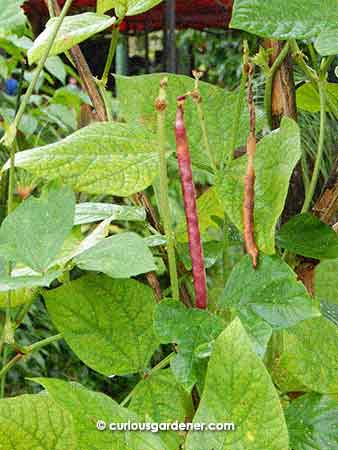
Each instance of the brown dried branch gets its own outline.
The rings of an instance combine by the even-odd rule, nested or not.
[[[253,64],[248,64],[248,105],[250,116],[250,131],[247,142],[247,155],[248,159],[244,190],[243,213],[244,237],[245,248],[252,260],[253,267],[256,268],[258,261],[258,248],[255,241],[254,232],[254,199],[255,193],[254,191],[255,179],[254,158],[256,150],[256,118],[254,101],[253,96],[253,87],[252,83],[253,77]]]

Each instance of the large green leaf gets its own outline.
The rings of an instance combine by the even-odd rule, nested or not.
[[[186,450],[210,450],[214,449],[223,450],[242,450],[246,449],[255,450],[288,450],[288,434],[283,413],[277,393],[263,363],[254,353],[251,342],[244,329],[239,319],[235,319],[217,339],[209,362],[205,386],[199,407],[194,418],[194,423],[235,423],[235,431],[217,432],[189,432],[186,443]]]
[[[318,37],[315,43],[316,50],[323,56],[332,55],[336,55],[338,52],[338,30],[336,26],[335,28],[331,29],[323,30]]]
[[[116,280],[100,275],[89,275],[64,285],[59,288],[44,293],[48,310],[54,323],[63,335],[66,341],[81,360],[90,367],[105,375],[121,375],[137,372],[145,369],[158,343],[152,328],[152,320],[155,304],[154,294],[150,288],[134,280]]]
[[[97,12],[100,14],[104,13],[114,7],[118,16],[125,16],[123,15],[131,16],[135,15],[140,14],[147,11],[162,2],[164,0],[98,0],[97,5]]]
[[[327,302],[334,303],[338,305],[338,259],[334,260],[327,260],[323,261],[315,267],[314,284],[314,289],[316,297]]]
[[[174,124],[176,111],[176,97],[194,89],[194,80],[186,76],[160,73],[156,74],[130,77],[116,76],[118,100],[120,100],[121,114],[127,122],[138,124],[147,127],[154,133],[157,129],[157,115],[154,104],[158,94],[160,82],[164,77],[168,78],[167,98],[168,104],[166,126],[166,132],[170,148],[175,148]],[[237,99],[238,92],[228,92],[218,87],[201,81],[200,87],[209,142],[215,159],[219,161],[224,152],[224,148],[228,152],[234,124],[233,106]],[[185,108],[186,112],[185,119],[193,163],[205,167],[211,167],[208,154],[202,143],[203,138],[197,111],[195,104],[191,100],[186,102]],[[249,128],[249,115],[245,106],[239,121],[236,125],[238,129],[236,147],[245,143]],[[264,122],[262,113],[257,111],[258,116],[257,129],[261,129]]]
[[[301,155],[299,126],[292,119],[284,118],[281,124],[281,128],[264,137],[258,144],[254,162],[256,174],[255,187],[255,207],[254,211],[255,233],[258,246],[264,253],[271,254],[275,253],[275,230],[277,222],[283,210],[289,187],[289,182],[294,168]],[[245,156],[231,162],[224,175],[219,178],[217,185],[218,194],[224,203],[226,211],[231,221],[241,230],[243,229],[242,209],[244,190],[244,179],[246,171],[247,160]]]
[[[131,206],[120,205],[105,203],[98,203],[84,202],[76,205],[74,223],[74,225],[85,224],[96,222],[109,218],[112,220],[121,221],[146,221],[146,213],[144,208]]]
[[[315,393],[309,393],[293,401],[287,409],[285,413],[290,439],[290,445],[293,450],[325,450],[338,448],[338,429],[337,425],[338,411],[338,402],[332,398]]]
[[[25,0],[0,0],[0,35],[7,33],[16,29],[19,27],[24,25],[26,20],[23,10],[21,6]]]
[[[280,246],[288,251],[308,257],[320,259],[322,258],[333,259],[338,258],[338,236],[332,228],[322,222],[310,213],[305,213],[293,217],[293,218],[282,227],[277,236],[277,241]]]
[[[338,354],[337,350],[338,334],[338,327],[323,317],[313,319],[304,321],[291,328],[283,332],[283,349],[275,371],[277,370],[284,374],[277,382],[281,390],[286,391],[290,390],[289,385],[289,378],[294,378],[309,391],[313,390],[322,393],[338,393]]]
[[[53,43],[49,56],[57,55],[64,52],[77,44],[106,29],[115,23],[116,18],[97,14],[90,12],[76,15],[66,16]],[[51,18],[47,23],[45,30],[41,33],[35,41],[33,46],[28,52],[28,58],[30,65],[38,61],[45,53],[52,33],[60,18]]]
[[[336,27],[338,11],[338,5],[336,0],[308,0],[304,1],[284,0],[271,0],[267,1],[257,0],[235,0],[230,27],[237,28],[264,37],[279,39],[288,39],[292,38],[301,39],[306,39],[317,35],[323,30]]]
[[[160,437],[148,432],[134,432],[136,431],[116,432],[110,431],[109,426],[112,423],[118,424],[131,422],[139,423],[140,419],[136,414],[120,406],[108,396],[97,392],[90,391],[81,385],[76,383],[69,383],[62,380],[43,378],[37,378],[32,380],[44,386],[55,402],[71,416],[74,430],[77,441],[76,450],[169,450]],[[98,420],[104,422],[106,426],[106,430],[98,431],[97,426]],[[54,449],[56,450],[68,450],[67,446]],[[34,450],[40,450],[40,448],[34,448]]]
[[[156,270],[156,266],[152,254],[143,239],[135,233],[131,233],[127,232],[104,239],[94,246],[77,256],[74,260],[78,267],[84,270],[99,271],[113,278],[126,278]]]
[[[38,395],[26,395],[0,400],[0,449],[5,450],[73,450],[80,450],[77,445],[77,440],[75,435],[73,422],[71,414],[55,403],[49,395],[42,394]]]
[[[228,280],[224,291],[218,304],[224,308],[234,308],[243,320],[244,324],[247,313],[253,313],[261,318],[271,326],[276,329],[283,329],[294,325],[300,321],[313,317],[320,316],[320,311],[314,304],[313,300],[309,296],[303,284],[296,279],[296,275],[288,265],[277,256],[260,256],[258,268],[254,269],[250,258],[247,254],[234,268]]]
[[[0,254],[16,262],[21,262],[36,271],[41,272],[45,271],[52,262],[60,250],[65,239],[72,229],[74,219],[75,203],[75,197],[72,191],[67,187],[60,187],[56,184],[52,184],[42,192],[40,198],[31,197],[14,210],[4,221],[1,226],[0,233]]]
[[[42,147],[17,153],[15,159],[16,166],[24,168],[35,175],[48,179],[59,178],[70,185],[76,190],[96,194],[110,194],[120,196],[128,196],[146,188],[151,185],[157,173],[158,167],[158,154],[156,141],[153,135],[141,127],[136,127],[120,123],[94,123],[72,134],[61,141]],[[10,168],[7,162],[3,170]]]
[[[171,363],[171,367],[178,381],[189,391],[197,381],[200,361],[194,354],[195,349],[199,346],[209,342],[216,338],[224,328],[225,324],[222,319],[204,310],[192,309],[187,309],[181,302],[174,300],[164,300],[155,308],[154,324],[154,328],[157,335],[162,343],[174,343],[178,344],[178,353]]]
[[[192,417],[193,409],[190,396],[177,383],[170,369],[167,369],[156,372],[140,382],[135,388],[129,408],[135,412],[142,420],[147,421],[152,420],[155,424],[164,423],[172,423],[176,421],[183,424],[187,417]],[[180,444],[183,440],[183,436],[175,431],[160,432],[160,437],[168,446],[172,450],[177,450]]]

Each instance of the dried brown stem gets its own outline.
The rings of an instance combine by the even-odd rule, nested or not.
[[[82,81],[85,89],[89,96],[96,111],[96,114],[99,121],[106,121],[107,117],[104,102],[100,94],[91,71],[85,58],[78,44],[70,50],[74,63]],[[53,0],[53,5],[56,16],[59,16],[61,11],[57,0]]]
[[[248,105],[250,116],[250,132],[247,141],[247,158],[248,156],[247,170],[245,178],[244,192],[243,211],[244,241],[246,250],[252,260],[253,267],[256,268],[258,263],[258,249],[254,235],[254,204],[255,190],[254,192],[255,179],[254,158],[256,150],[256,118],[254,101],[253,96],[253,87],[252,83],[253,75],[253,68],[252,64],[248,64]]]

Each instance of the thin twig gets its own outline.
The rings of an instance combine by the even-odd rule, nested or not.
[[[258,263],[258,249],[254,235],[254,202],[255,192],[254,188],[255,182],[254,158],[256,150],[256,118],[254,101],[253,96],[253,84],[252,86],[254,68],[252,64],[248,64],[248,105],[250,116],[250,131],[247,142],[247,155],[248,159],[247,166],[247,170],[245,178],[243,212],[244,240],[246,250],[252,260],[253,267],[256,268]]]

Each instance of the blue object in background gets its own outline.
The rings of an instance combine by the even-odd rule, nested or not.
[[[17,95],[18,89],[18,82],[16,79],[12,78],[11,78],[5,81],[5,93],[11,96],[13,96]]]

